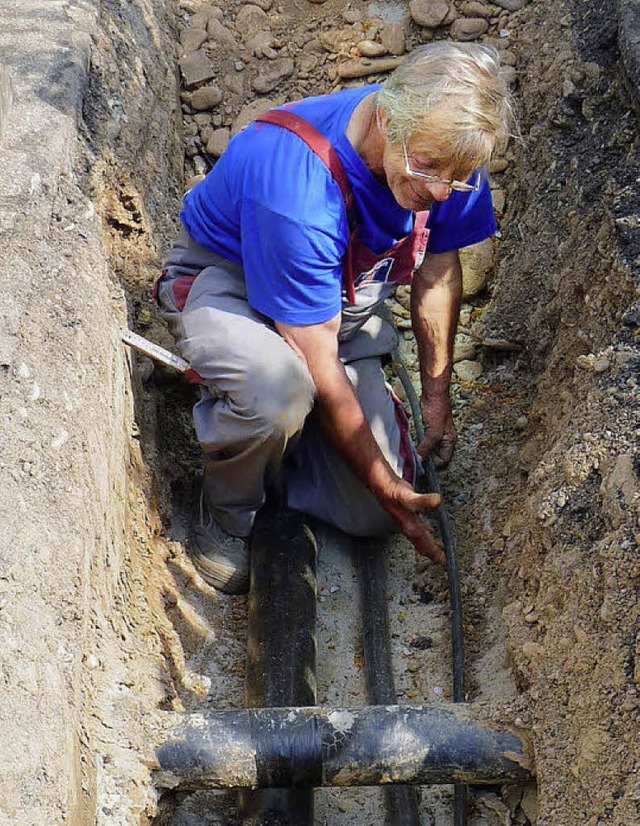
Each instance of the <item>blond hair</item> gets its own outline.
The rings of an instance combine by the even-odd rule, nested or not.
[[[386,137],[393,142],[408,141],[418,134],[430,148],[431,159],[467,173],[488,163],[497,140],[509,134],[515,121],[508,85],[501,73],[498,51],[490,46],[446,41],[436,41],[415,49],[392,74],[377,93],[376,104],[386,117]]]

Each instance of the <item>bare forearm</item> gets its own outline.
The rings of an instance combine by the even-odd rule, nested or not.
[[[423,389],[448,389],[452,368],[452,354],[460,307],[462,290],[461,270],[457,253],[437,256],[431,270],[423,270],[417,274],[412,289],[411,301],[412,321],[417,343]]]
[[[338,361],[333,372],[315,377],[317,397],[317,410],[321,426],[325,435],[347,461],[360,480],[375,494],[385,495],[389,489],[397,480],[397,476],[387,461],[374,438],[353,387],[347,376],[342,364]]]

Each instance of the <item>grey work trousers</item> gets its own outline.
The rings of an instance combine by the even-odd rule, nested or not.
[[[183,230],[174,244],[158,286],[158,303],[182,355],[206,382],[194,410],[195,432],[204,452],[206,494],[217,520],[227,531],[240,536],[249,535],[256,512],[265,502],[265,486],[271,483],[283,484],[288,507],[315,516],[355,536],[374,536],[394,532],[394,522],[321,432],[313,414],[315,388],[307,367],[275,329],[271,321],[248,306],[243,268],[201,247]],[[392,349],[396,331],[375,315],[349,341],[340,343],[339,353],[379,447],[397,474],[415,482],[416,453],[408,437],[407,419],[386,385],[380,357]],[[196,276],[182,311],[177,307],[175,284],[181,276]]]

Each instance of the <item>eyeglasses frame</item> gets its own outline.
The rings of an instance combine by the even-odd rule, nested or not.
[[[452,190],[460,192],[476,192],[479,190],[481,181],[479,171],[474,172],[476,180],[476,184],[471,184],[461,181],[445,179],[412,169],[410,165],[408,151],[404,137],[402,139],[402,145],[405,163],[405,171],[410,176],[422,179],[432,183],[444,184]]]

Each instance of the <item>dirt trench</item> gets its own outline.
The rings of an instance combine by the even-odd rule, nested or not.
[[[471,796],[470,826],[632,825],[640,820],[636,796],[638,519],[638,339],[637,270],[640,257],[638,206],[638,121],[625,88],[617,51],[617,17],[592,2],[454,3],[436,27],[423,26],[426,4],[292,1],[212,5],[193,0],[103,0],[95,33],[82,121],[82,184],[102,219],[104,243],[115,281],[124,289],[129,326],[166,347],[172,342],[155,313],[150,290],[176,227],[179,201],[187,179],[207,170],[230,135],[260,107],[362,81],[345,77],[366,50],[394,55],[434,37],[461,36],[467,31],[500,47],[518,92],[522,139],[502,147],[491,171],[500,236],[465,254],[465,299],[457,344],[454,400],[460,440],[454,462],[441,476],[458,539],[464,599],[469,699],[500,701],[507,718],[530,733],[537,758],[537,784],[523,791],[493,788]],[[82,645],[77,823],[227,826],[235,822],[235,796],[223,793],[158,793],[149,768],[171,713],[242,706],[246,599],[221,596],[201,582],[185,553],[186,521],[200,460],[189,422],[194,391],[140,357],[129,355],[134,421],[126,421],[125,477],[104,509],[122,512],[123,537],[113,540],[89,572],[90,618]],[[415,559],[403,541],[390,550],[390,615],[399,703],[450,698],[448,608],[445,577]],[[339,538],[320,526],[319,701],[338,705],[365,703],[353,564]],[[366,825],[385,822],[379,790],[317,791],[317,823]],[[451,791],[422,790],[423,822],[436,826],[451,823]],[[406,293],[391,305],[402,333],[405,358],[415,378],[416,356],[407,323]]]

